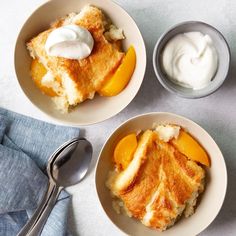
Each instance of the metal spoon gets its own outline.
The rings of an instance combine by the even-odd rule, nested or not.
[[[78,183],[83,179],[87,172],[92,156],[92,145],[85,139],[74,139],[67,142],[57,149],[52,155],[49,160],[47,167],[47,172],[49,179],[49,183],[47,192],[44,197],[42,201],[31,218],[23,228],[17,236],[36,236],[40,234],[49,215],[56,202],[57,199],[61,191],[64,187],[68,187]]]

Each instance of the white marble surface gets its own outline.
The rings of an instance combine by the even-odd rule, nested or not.
[[[141,113],[153,111],[167,111],[183,115],[197,122],[211,134],[223,152],[227,164],[229,181],[227,195],[222,209],[215,221],[200,235],[205,236],[231,236],[236,235],[236,187],[235,183],[236,175],[236,147],[235,143],[236,137],[236,71],[235,67],[236,63],[236,2],[232,0],[207,0],[203,1],[195,0],[147,0],[143,1],[137,0],[118,0],[117,2],[127,10],[135,19],[146,41],[148,61],[147,70],[143,84],[137,96],[127,108],[115,117],[105,122],[81,129],[85,136],[92,142],[94,149],[93,162],[89,174],[85,180],[69,190],[73,194],[73,198],[69,222],[73,235],[91,236],[96,235],[120,235],[119,231],[112,225],[103,213],[96,198],[94,179],[94,166],[99,152],[104,142],[113,129],[128,118]],[[169,27],[184,20],[201,20],[210,23],[221,31],[229,42],[232,53],[232,64],[229,78],[217,92],[208,97],[196,100],[188,100],[176,97],[163,89],[155,78],[151,61],[154,44],[160,35]],[[0,27],[0,50],[1,54],[0,67],[0,106],[27,115],[50,122],[49,118],[33,107],[23,94],[16,80],[13,61],[14,55],[14,46],[17,35],[22,25],[26,19],[36,7],[46,1],[36,0],[32,1],[26,0],[3,0],[0,9],[1,14]]]

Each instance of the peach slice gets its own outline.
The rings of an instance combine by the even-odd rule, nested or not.
[[[131,133],[120,140],[116,146],[114,152],[114,160],[118,170],[122,170],[126,169],[129,164],[133,158],[133,155],[136,149],[138,144],[137,142],[137,138],[135,133]]]
[[[36,59],[34,59],[31,64],[31,75],[33,80],[38,88],[46,95],[52,97],[56,96],[56,94],[53,90],[53,89],[47,87],[42,85],[41,82],[42,79],[47,72],[46,68],[44,67],[42,63],[41,63]]]
[[[118,94],[126,87],[130,80],[133,74],[136,64],[136,55],[135,50],[133,46],[131,46],[128,50],[121,64],[115,72],[115,73],[108,76],[107,81],[103,86],[98,92],[101,96],[107,96],[107,97],[111,96],[115,96]]]
[[[181,130],[177,139],[172,139],[171,142],[179,151],[190,159],[194,161],[198,162],[208,167],[210,167],[210,160],[207,153],[206,152],[202,146],[189,134],[183,130]]]

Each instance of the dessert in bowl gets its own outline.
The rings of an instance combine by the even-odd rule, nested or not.
[[[15,51],[15,67],[18,80],[24,92],[34,105],[53,118],[61,122],[74,125],[86,125],[102,121],[115,115],[128,105],[138,91],[144,76],[146,64],[146,52],[142,37],[136,25],[132,19],[121,7],[110,1],[90,1],[61,0],[47,2],[34,12],[23,27],[18,38]],[[36,20],[41,16],[41,21]]]
[[[214,220],[222,205],[226,191],[227,181],[226,169],[223,157],[219,149],[213,140],[203,129],[193,122],[185,118],[169,113],[151,113],[132,118],[116,129],[106,142],[100,154],[96,170],[96,186],[99,200],[104,210],[113,223],[128,235],[196,235],[206,228]]]

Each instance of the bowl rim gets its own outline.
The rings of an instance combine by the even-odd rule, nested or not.
[[[99,204],[106,216],[115,228],[119,229],[118,230],[126,235],[128,235],[125,231],[112,221],[112,220],[108,215],[102,205],[99,195],[97,180],[98,172],[98,165],[99,165],[102,153],[105,147],[114,134],[115,133],[122,127],[126,125],[128,123],[141,117],[145,117],[156,115],[167,115],[178,118],[179,119],[184,120],[193,124],[194,125],[208,136],[213,142],[216,146],[220,154],[221,154],[224,166],[222,168],[223,171],[225,176],[224,189],[223,188],[221,192],[222,194],[221,200],[222,199],[221,203],[218,205],[218,209],[214,216],[204,228],[200,229],[200,230],[197,234],[201,233],[202,232],[211,225],[218,215],[221,210],[224,203],[227,191],[228,181],[228,176],[226,163],[223,154],[215,141],[208,132],[197,123],[194,121],[190,119],[180,115],[174,113],[168,112],[149,112],[147,113],[143,113],[132,117],[123,122],[119,125],[112,131],[108,137],[100,150],[97,161],[96,160],[95,171],[94,180],[95,186],[95,190],[96,194]]]
[[[21,90],[25,96],[28,100],[36,109],[44,114],[52,120],[62,125],[66,125],[74,127],[85,126],[94,125],[105,121],[115,116],[127,107],[133,100],[137,95],[141,87],[146,73],[147,61],[147,51],[144,39],[140,30],[136,22],[132,16],[119,4],[115,1],[113,0],[109,0],[110,3],[113,4],[126,14],[129,19],[134,22],[135,29],[140,36],[141,42],[141,47],[143,48],[145,57],[143,59],[142,57],[143,67],[143,73],[139,76],[143,78],[140,84],[137,88],[132,98],[127,104],[119,109],[111,115],[110,115],[105,118],[97,120],[98,121],[88,122],[76,123],[72,121],[64,120],[63,120],[52,115],[42,109],[34,102],[30,99],[24,89],[21,85],[20,80],[18,77],[18,73],[16,69],[17,59],[18,61],[16,53],[18,44],[19,43],[21,34],[24,28],[30,21],[34,14],[39,11],[51,2],[53,1],[55,2],[58,0],[49,0],[44,3],[39,5],[36,9],[34,9],[32,13],[28,16],[18,32],[17,37],[15,41],[14,54],[14,71],[17,82]],[[92,2],[88,0],[88,4],[92,4]],[[102,1],[107,2],[107,0]]]
[[[189,21],[184,21],[176,24],[167,29],[159,38],[156,43],[154,47],[152,60],[153,64],[153,66],[156,77],[161,84],[165,89],[171,93],[183,98],[194,99],[205,97],[210,95],[218,90],[227,78],[228,77],[231,61],[231,51],[228,43],[226,39],[222,33],[217,29],[213,26],[209,24],[202,21],[197,21],[191,20]],[[175,29],[181,26],[187,25],[191,25],[192,24],[196,24],[203,25],[211,29],[216,32],[217,35],[221,38],[222,38],[222,41],[226,47],[226,52],[228,61],[227,62],[224,76],[222,78],[216,86],[212,90],[203,92],[196,95],[187,94],[169,86],[165,81],[166,80],[167,80],[176,85],[176,84],[169,79],[165,76],[162,76],[160,72],[162,71],[161,67],[157,61],[157,60],[160,56],[161,55],[156,52],[161,52],[161,50],[164,46],[161,49],[160,46],[161,42],[165,39],[167,35]]]

